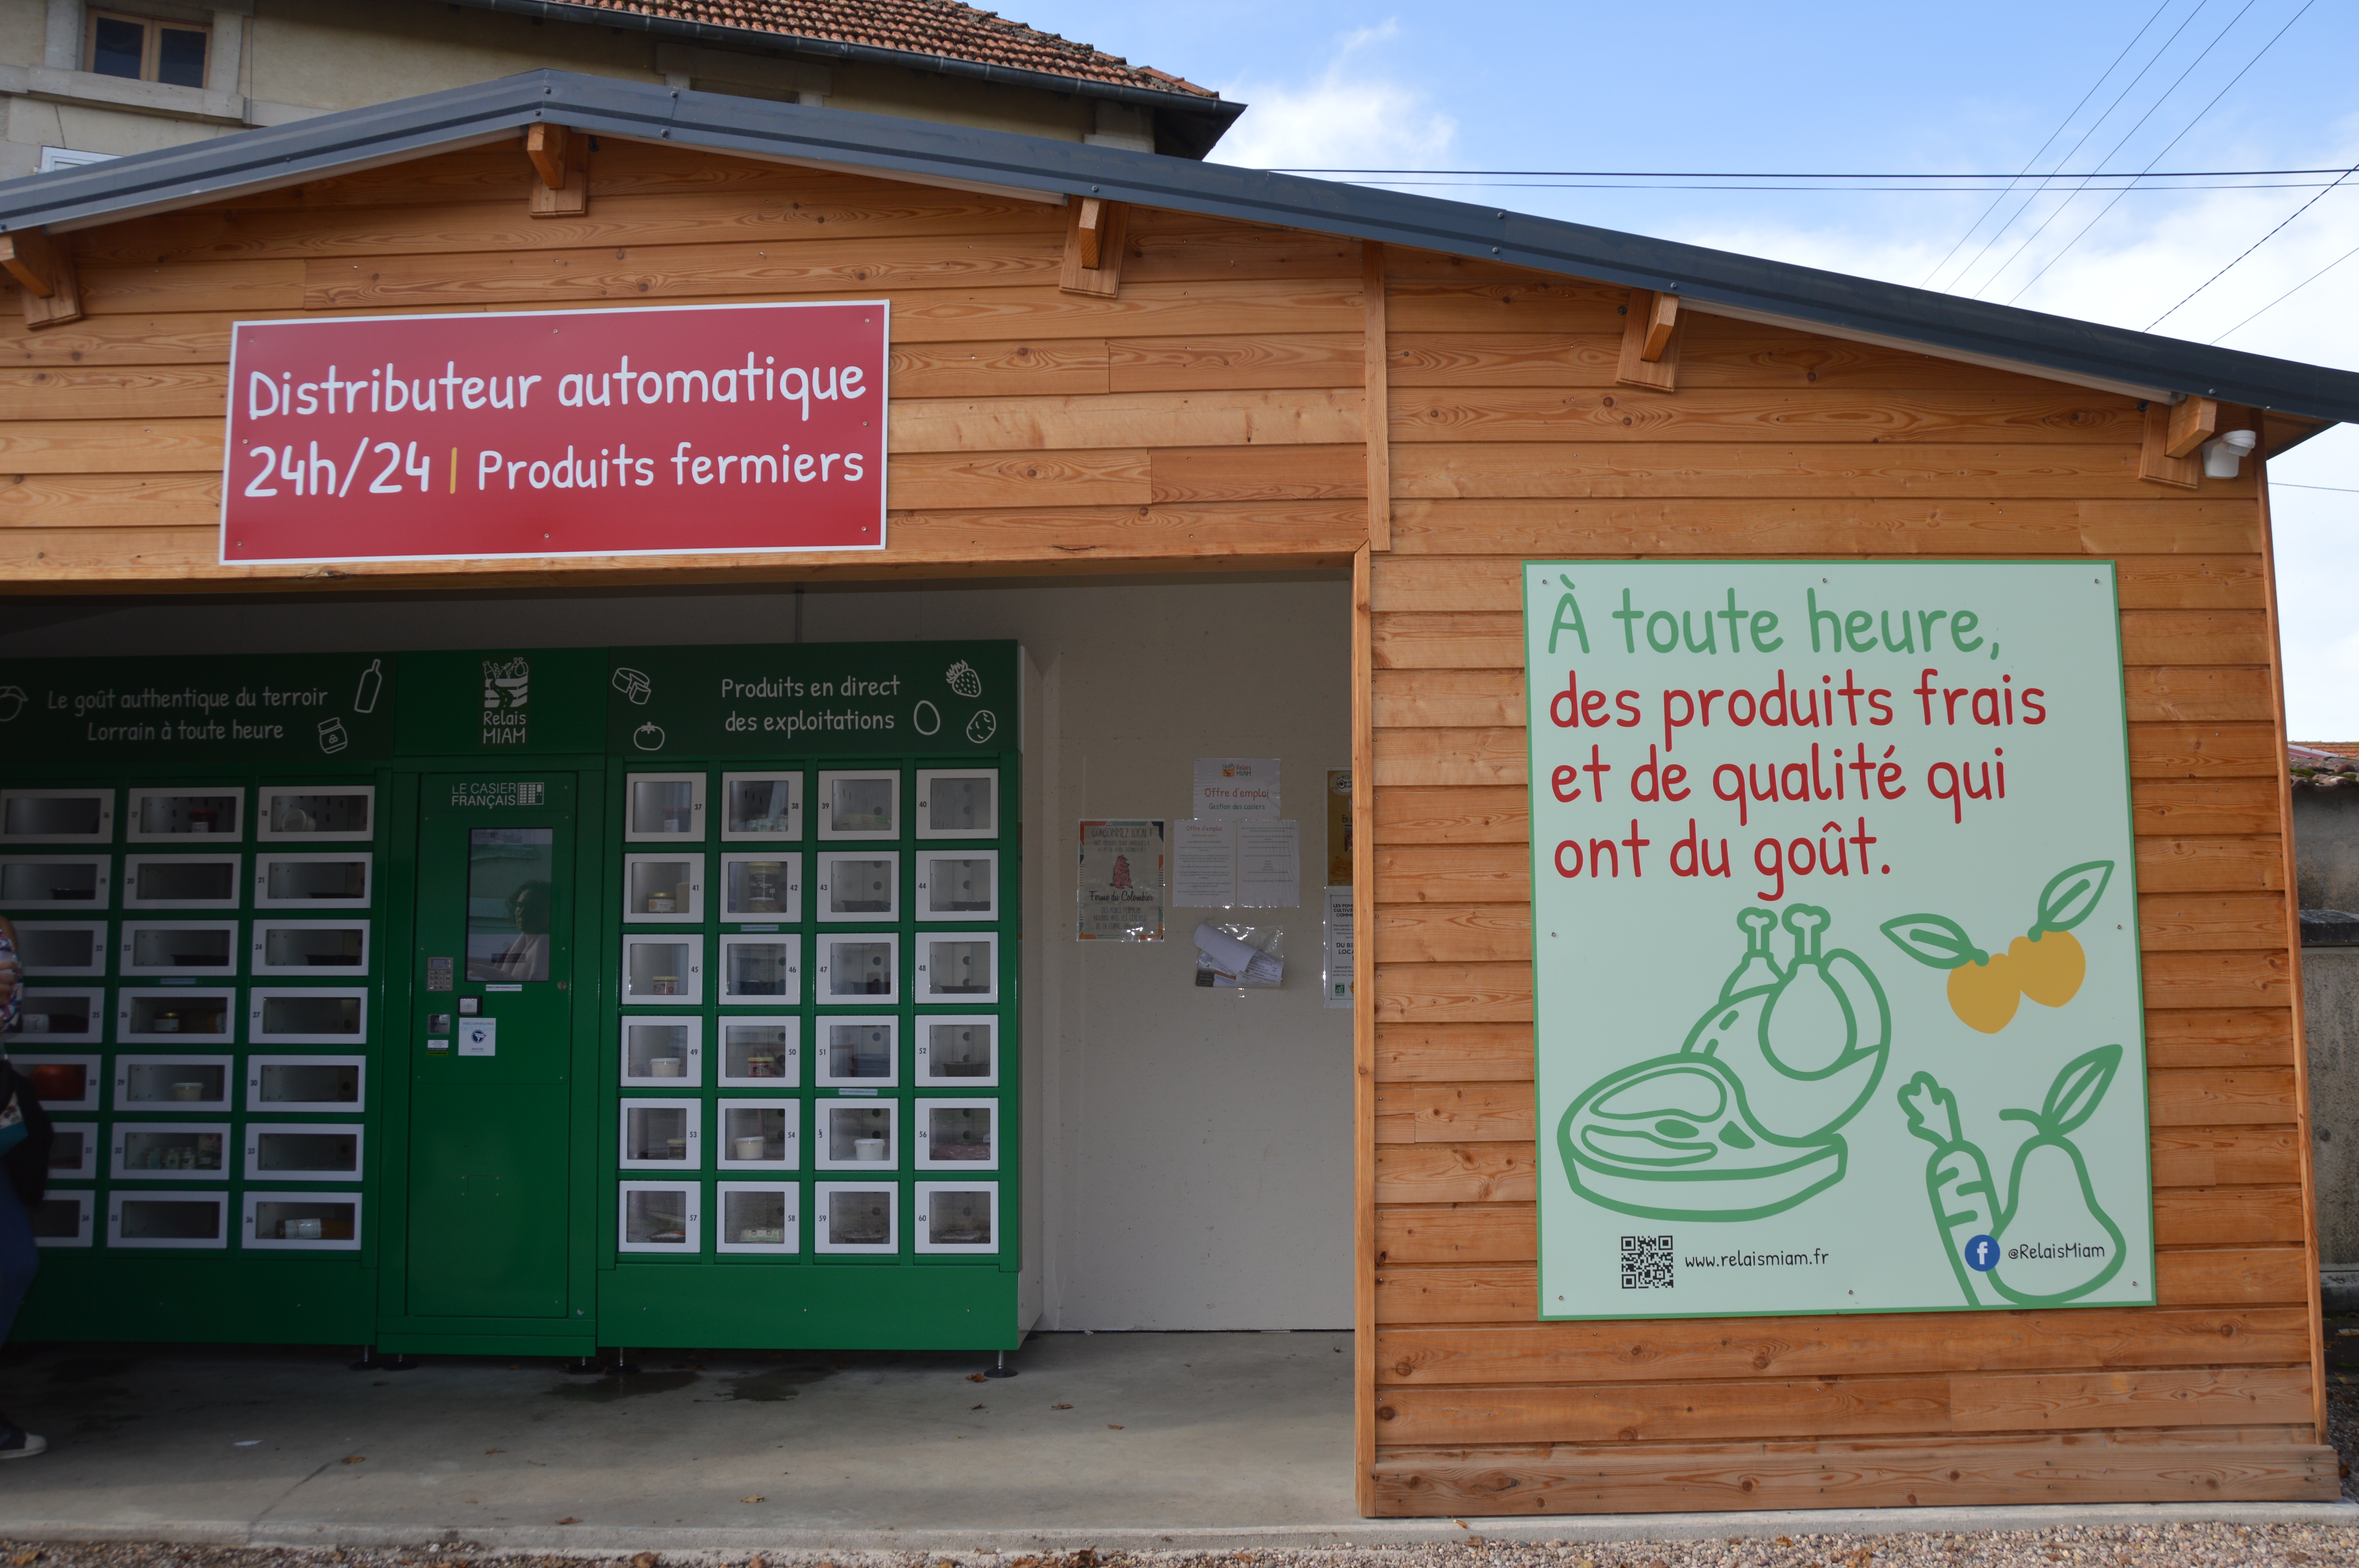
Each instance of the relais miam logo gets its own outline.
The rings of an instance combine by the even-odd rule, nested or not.
[[[885,546],[889,304],[883,300],[238,322],[233,330],[220,559],[238,564],[872,549]]]

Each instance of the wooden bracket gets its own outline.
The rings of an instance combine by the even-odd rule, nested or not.
[[[1670,293],[1634,288],[1630,293],[1616,376],[1616,384],[1661,391],[1675,390],[1680,352],[1680,320],[1678,297]]]
[[[2170,460],[2192,457],[2201,446],[2215,435],[2219,423],[2219,406],[2214,399],[2190,396],[2171,406],[2165,453]]]
[[[1109,298],[1117,297],[1126,229],[1126,209],[1125,204],[1095,198],[1075,198],[1070,205],[1071,220],[1065,246],[1060,287],[1063,292]]]
[[[587,138],[577,138],[568,126],[540,121],[526,128],[524,146],[538,177],[530,189],[528,213],[533,218],[577,216],[587,212]]]
[[[0,266],[21,287],[25,319],[27,327],[39,328],[77,320],[82,318],[78,276],[69,249],[42,229],[29,228],[0,235]]]
[[[2203,439],[2207,439],[2217,418],[2216,406],[2209,400],[2189,399],[2175,406],[2157,400],[2147,405],[2138,464],[2139,480],[2190,490],[2197,488],[2201,478],[2201,460],[2193,454]],[[2201,433],[2191,439],[2181,456],[2172,450],[2180,422],[2180,408],[2187,408],[2200,401],[2203,411],[2186,416],[2191,427],[2201,418]]]

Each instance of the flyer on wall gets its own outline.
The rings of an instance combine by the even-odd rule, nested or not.
[[[1161,941],[1165,934],[1165,823],[1158,819],[1102,819],[1079,822],[1076,938],[1082,941]]]
[[[1571,1318],[2149,1304],[2156,1299],[2147,1093],[2124,688],[2114,572],[2108,563],[1527,562],[1524,569],[1540,1184],[1540,1316]]]

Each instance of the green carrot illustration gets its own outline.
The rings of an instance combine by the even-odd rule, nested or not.
[[[1996,1199],[1986,1158],[1980,1148],[1963,1139],[1955,1098],[1927,1073],[1919,1072],[1898,1094],[1911,1133],[1936,1146],[1926,1171],[1928,1195],[1947,1256],[1969,1305],[1982,1305],[1964,1259],[1965,1243],[1976,1236],[1997,1233]]]

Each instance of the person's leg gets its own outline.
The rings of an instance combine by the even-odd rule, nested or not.
[[[0,1344],[4,1344],[40,1264],[39,1250],[34,1239],[29,1217],[5,1176],[0,1173]],[[46,1439],[24,1431],[4,1414],[0,1414],[0,1460],[29,1456],[45,1452]]]

